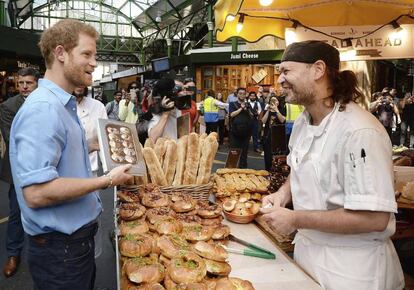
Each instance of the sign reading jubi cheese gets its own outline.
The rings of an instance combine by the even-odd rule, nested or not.
[[[295,29],[291,28],[287,28],[285,32],[286,45],[295,42],[309,40],[317,40],[324,41],[335,47],[341,51],[341,60],[362,60],[385,59],[408,58],[414,58],[414,25],[402,25],[400,30],[395,29],[390,25],[386,26],[371,34],[370,33],[379,27],[375,26],[353,26],[331,27],[315,27],[314,29],[325,33],[326,35],[313,31],[303,27],[299,27]],[[352,43],[352,47],[348,47],[345,40],[339,40],[351,38]]]

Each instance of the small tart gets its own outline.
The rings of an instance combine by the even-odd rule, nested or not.
[[[221,240],[227,238],[230,234],[230,227],[226,225],[220,225],[214,228],[214,234],[213,232],[212,239],[215,240]]]
[[[119,245],[120,251],[123,256],[130,257],[140,257],[145,256],[151,253],[153,245],[153,238],[149,236],[141,235],[126,235],[120,238]]]
[[[184,251],[180,251],[179,256],[172,259],[170,264],[168,268],[168,273],[173,281],[178,284],[183,283],[193,283],[202,281],[206,275],[206,266],[204,260],[196,254],[192,252]]]
[[[205,241],[210,240],[214,232],[214,228],[200,225],[201,224],[188,224],[183,227],[183,234],[187,241]]]
[[[190,250],[190,246],[186,239],[182,236],[177,234],[173,234],[171,235],[164,235],[159,237],[157,241],[157,245],[161,252],[165,257],[170,258],[170,259],[175,257],[178,256],[180,250]]]
[[[171,217],[167,217],[169,218],[161,219],[155,222],[154,226],[156,231],[157,232],[162,235],[163,234],[167,234],[181,233],[183,229],[183,224],[179,221]]]
[[[130,235],[137,235],[146,233],[150,230],[149,229],[148,225],[145,220],[141,219],[140,220],[128,221],[129,222],[122,221],[120,224],[120,234],[121,236]]]
[[[117,194],[118,198],[123,202],[129,203],[133,203],[138,202],[140,201],[138,192],[135,191],[119,190],[118,189]]]
[[[208,259],[204,259],[205,265],[206,263],[206,268],[208,273],[213,275],[226,276],[231,272],[231,266],[226,262],[220,262]]]
[[[136,283],[157,283],[162,281],[165,274],[165,270],[164,266],[160,264],[157,260],[151,257],[141,257],[137,258],[134,258],[126,260],[123,266],[123,270],[124,270],[129,280]]]
[[[221,215],[222,211],[220,206],[216,204],[212,205],[205,201],[198,201],[197,206],[196,204],[197,214],[203,218],[215,218]]]
[[[200,224],[202,219],[199,216],[192,214],[181,213],[176,215],[177,220],[179,220],[184,224],[182,225],[196,224]]]
[[[180,193],[173,193],[171,197],[172,203],[173,201],[172,208],[172,209],[178,213],[190,212],[191,211],[195,208],[196,203],[192,197],[191,196]]]
[[[161,207],[165,207],[170,205],[170,199],[168,195],[167,194],[150,192],[152,193],[144,193],[142,196],[142,204],[146,206],[147,207],[154,208]]]
[[[147,209],[145,207],[138,203],[122,203],[120,206],[119,211],[119,215],[121,219],[129,221],[131,220],[135,220],[142,217]]]
[[[221,216],[219,216],[215,218],[211,218],[205,219],[206,218],[201,219],[201,224],[205,226],[216,226],[220,225],[223,219],[223,217]]]
[[[200,241],[195,244],[194,249],[197,254],[205,258],[221,262],[225,261],[228,257],[228,254],[226,250],[220,245],[207,243],[203,241]]]
[[[165,219],[169,217],[173,217],[173,219],[176,215],[176,214],[173,210],[168,207],[157,207],[159,208],[154,208],[148,209],[146,213],[146,217],[149,222],[149,223],[154,224],[159,220],[161,219]]]
[[[237,278],[231,277],[227,277],[229,278],[223,278],[219,279],[216,283],[216,290],[254,290],[254,288],[251,282]]]

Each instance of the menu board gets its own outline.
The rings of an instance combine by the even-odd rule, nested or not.
[[[107,119],[98,119],[98,138],[101,154],[101,160],[104,172],[108,172],[118,166],[126,164],[131,164],[132,168],[127,172],[133,175],[142,175],[146,174],[146,168],[141,149],[135,124],[131,124]]]

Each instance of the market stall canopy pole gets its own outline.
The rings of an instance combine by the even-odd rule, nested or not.
[[[386,25],[405,24],[414,24],[414,0],[368,0],[362,1],[340,0],[299,0],[295,1],[291,0],[243,0],[218,0],[215,6],[215,21],[216,39],[222,43],[232,37],[239,37],[249,42],[255,42],[265,36],[270,35],[284,39],[285,28],[295,28],[299,25],[309,28],[314,27],[343,26],[354,26],[371,25],[381,27]],[[261,5],[271,3],[267,6],[261,6]]]

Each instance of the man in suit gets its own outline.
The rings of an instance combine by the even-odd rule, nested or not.
[[[11,98],[0,104],[0,127],[6,146],[6,151],[0,173],[0,179],[9,184],[9,214],[6,244],[8,257],[3,269],[3,273],[7,278],[13,276],[17,271],[20,261],[20,256],[24,240],[24,233],[21,221],[20,210],[17,200],[10,167],[9,154],[9,143],[10,131],[13,119],[25,100],[33,90],[37,88],[38,80],[40,76],[39,72],[33,68],[29,67],[18,70],[18,84],[19,94]]]

